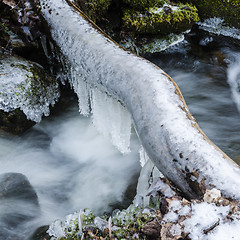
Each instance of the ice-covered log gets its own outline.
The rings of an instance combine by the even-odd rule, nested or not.
[[[205,136],[190,113],[179,89],[172,79],[162,70],[150,62],[123,49],[110,39],[95,25],[85,17],[83,13],[68,0],[40,0],[42,13],[49,24],[53,38],[61,49],[61,53],[65,56],[66,61],[74,75],[74,79],[69,79],[77,93],[77,81],[83,81],[93,88],[95,87],[120,101],[128,110],[131,114],[136,131],[143,146],[148,155],[161,172],[183,191],[189,197],[199,197],[203,193],[205,185],[210,188],[214,186],[222,191],[225,196],[240,199],[240,168]]]

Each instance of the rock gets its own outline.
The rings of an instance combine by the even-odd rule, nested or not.
[[[60,92],[58,83],[54,78],[47,74],[43,68],[38,64],[19,58],[11,56],[0,56],[0,121],[2,130],[16,134],[19,134],[25,131],[35,123],[33,122],[40,122],[43,115],[48,116],[50,113],[50,105],[54,105],[60,96]]]
[[[0,110],[0,129],[6,132],[8,132],[12,134],[18,134],[18,135],[24,132],[28,129],[32,127],[35,123],[32,121],[27,119],[26,115],[19,109],[15,109],[15,110],[9,112],[5,112],[2,110]]]
[[[235,0],[200,0],[202,1],[196,0],[188,0],[188,2],[195,4],[198,9],[200,18],[203,19],[214,17],[220,17],[224,19],[226,23],[230,25],[235,27],[240,28],[240,14],[239,16],[240,8],[240,2]]]
[[[0,222],[5,232],[7,231],[12,232],[12,228],[15,228],[21,224],[26,221],[30,221],[39,214],[39,204],[37,194],[28,180],[23,174],[17,173],[6,173],[0,175]]]
[[[146,9],[144,12],[139,10],[125,9],[123,17],[123,25],[129,30],[143,34],[161,34],[176,33],[183,32],[191,28],[193,24],[199,20],[199,19],[196,7],[189,5],[184,5],[180,4],[176,6],[168,5],[165,4],[163,7],[154,7]]]
[[[21,200],[29,202],[37,206],[39,205],[37,195],[35,191],[28,180],[27,177],[22,174],[18,173],[6,173],[0,175],[0,200],[8,200],[12,199],[17,200]]]
[[[144,10],[145,8],[154,7],[162,7],[163,5],[166,1],[164,0],[123,0],[124,3],[129,5],[130,6],[135,9]]]
[[[83,12],[91,19],[94,21],[100,20],[103,16],[104,17],[110,5],[111,1],[112,0],[77,0],[76,2],[80,7]]]
[[[30,238],[29,240],[50,240],[51,237],[47,234],[47,231],[49,227],[47,224],[47,226],[43,226],[38,228],[33,234]]]

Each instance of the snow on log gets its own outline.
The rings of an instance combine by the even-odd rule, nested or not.
[[[200,128],[190,113],[179,89],[175,82],[162,70],[150,62],[125,50],[108,37],[75,6],[68,0],[40,0],[42,12],[51,29],[52,37],[60,48],[61,53],[67,66],[68,74],[68,79],[80,99],[89,95],[89,90],[86,91],[86,85],[92,89],[96,88],[120,102],[130,113],[137,133],[142,144],[149,157],[161,172],[177,186],[190,198],[196,198],[202,196],[205,191],[205,187],[210,188],[216,187],[227,197],[240,199],[240,168],[232,160],[210,141]],[[85,100],[85,104],[89,102]]]

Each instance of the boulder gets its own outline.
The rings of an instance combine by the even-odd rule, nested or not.
[[[27,177],[22,174],[18,173],[5,173],[0,175],[0,221],[1,229],[5,232],[9,231],[11,233],[11,229],[15,228],[24,222],[31,220],[39,214],[39,204],[37,195],[34,189],[27,178]]]
[[[0,175],[0,200],[8,200],[12,199],[17,200],[21,200],[26,201],[38,206],[39,205],[38,200],[37,194],[36,193],[26,176],[20,173],[5,173]]]
[[[137,33],[146,34],[163,34],[183,32],[191,28],[193,24],[199,20],[198,13],[196,7],[191,5],[182,5],[184,4],[173,5],[165,4],[161,7],[151,7],[147,8],[143,11],[131,9],[129,8],[124,10],[123,20],[123,24],[127,29]]]
[[[33,122],[40,122],[43,115],[48,116],[50,113],[50,105],[54,105],[60,95],[59,84],[54,78],[46,73],[42,66],[33,62],[27,61],[19,57],[7,56],[0,56],[0,117],[1,129],[12,133],[19,134],[25,131],[35,123]]]
[[[219,17],[224,19],[226,24],[233,26],[237,28],[240,28],[240,14],[239,16],[240,8],[240,1],[232,0],[188,0],[188,2],[195,4],[198,9],[200,18],[204,19],[209,18],[215,17]]]

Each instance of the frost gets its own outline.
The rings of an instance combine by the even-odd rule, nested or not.
[[[191,239],[194,240],[202,239],[203,237],[204,230],[211,228],[211,226],[215,225],[219,220],[225,218],[229,212],[230,209],[229,206],[225,206],[227,207],[221,206],[219,207],[214,204],[210,204],[205,202],[198,204],[197,203],[192,205],[192,213],[191,218],[187,219],[182,223],[185,227],[184,230],[185,232],[189,232],[190,234]]]
[[[173,236],[180,235],[181,235],[181,226],[178,224],[175,225],[174,224],[170,230],[170,232]]]
[[[234,38],[236,39],[240,39],[240,33],[239,29],[233,28],[235,27],[230,28],[230,27],[224,25],[224,21],[223,19],[214,17],[215,18],[210,18],[205,20],[204,22],[200,22],[198,23],[200,28],[206,31],[219,35],[221,35]]]
[[[237,240],[239,239],[240,231],[240,220],[238,219],[234,219],[233,221],[221,224],[221,226],[216,228],[213,232],[209,234],[208,239],[209,240],[223,240],[230,239]]]
[[[107,228],[108,228],[108,222],[105,220],[99,217],[96,217],[94,220],[94,224],[102,231]]]
[[[58,83],[50,77],[44,76],[45,80],[37,74],[45,74],[44,71],[40,65],[18,58],[10,57],[6,57],[4,58],[0,58],[0,109],[6,112],[12,111],[18,108],[22,110],[27,117],[29,119],[36,122],[40,122],[43,115],[48,116],[50,112],[49,107],[54,104],[58,99],[60,95],[59,90]]]
[[[174,34],[172,33],[168,35],[168,36],[160,38],[154,38],[147,43],[139,47],[139,52],[140,54],[147,53],[153,53],[163,51],[184,41],[184,34]]]
[[[63,237],[65,236],[61,220],[57,220],[53,222],[50,226],[47,232],[50,235],[48,236],[52,236],[58,238]]]
[[[163,220],[166,222],[176,222],[178,219],[178,214],[171,211],[172,212],[167,213],[164,217]]]

